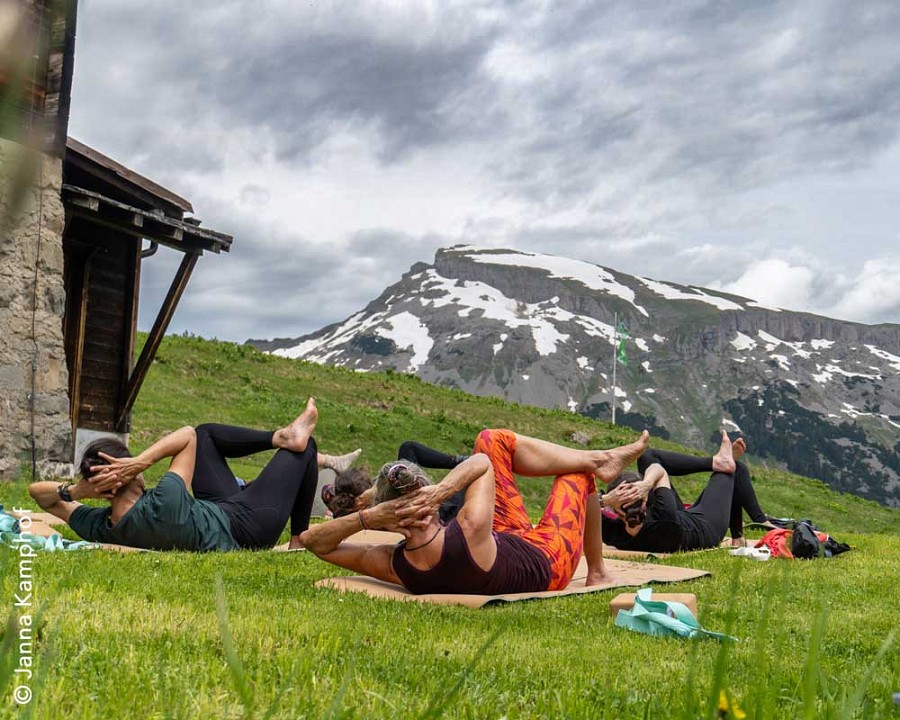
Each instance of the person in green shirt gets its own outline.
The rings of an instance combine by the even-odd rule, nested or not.
[[[290,425],[272,432],[215,424],[186,427],[170,433],[134,458],[123,443],[107,437],[88,446],[80,465],[80,479],[77,483],[35,482],[28,490],[40,507],[67,522],[80,537],[93,542],[112,543],[147,549],[199,551],[270,548],[275,545],[289,518],[291,525],[291,549],[302,547],[299,536],[307,528],[317,485],[318,464],[331,465],[345,459],[319,455],[312,435],[319,417],[312,397],[304,410]],[[279,449],[254,482],[241,487],[227,464],[227,458],[240,457],[275,448]],[[146,490],[142,475],[143,471],[166,458],[172,458],[167,471],[156,486]],[[89,498],[110,500],[109,507],[89,507],[79,501]]]

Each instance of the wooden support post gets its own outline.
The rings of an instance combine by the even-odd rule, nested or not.
[[[128,418],[142,384],[150,367],[180,299],[187,285],[200,253],[199,251],[185,254],[162,305],[137,362],[127,382],[116,424],[117,432],[123,432],[128,423]]]
[[[72,375],[70,383],[70,416],[72,424],[73,440],[78,427],[81,401],[81,385],[84,349],[89,285],[93,252],[82,260],[83,266],[81,284],[77,309],[77,319],[74,326],[75,338],[72,344],[74,355],[71,371]]]
[[[138,318],[141,268],[142,260],[142,240],[138,238],[133,240],[129,251],[130,279],[131,292],[126,294],[126,304],[125,311],[126,325],[124,329],[124,352],[122,358],[120,398],[124,398],[129,386],[129,382],[134,365],[134,355]],[[130,413],[126,412],[123,418],[119,412],[116,428],[118,432],[126,433],[130,431]]]

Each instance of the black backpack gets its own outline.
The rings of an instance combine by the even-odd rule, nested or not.
[[[820,532],[816,534],[818,529],[810,520],[800,520],[794,524],[791,547],[791,551],[795,558],[806,559],[813,559],[821,557],[831,557],[850,550],[850,546],[845,543],[838,542],[830,536]],[[820,534],[825,536],[824,542],[820,540]]]

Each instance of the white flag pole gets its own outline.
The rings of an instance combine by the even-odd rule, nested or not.
[[[613,354],[612,363],[613,361],[612,386],[611,390],[612,394],[612,424],[616,424],[616,371],[619,334],[618,327],[618,317],[617,312],[614,315],[614,331]]]

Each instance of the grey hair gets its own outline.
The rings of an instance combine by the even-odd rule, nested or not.
[[[377,504],[395,499],[402,496],[413,492],[421,487],[432,484],[432,481],[422,468],[416,464],[405,460],[399,460],[383,464],[375,480],[375,490],[374,503]]]

